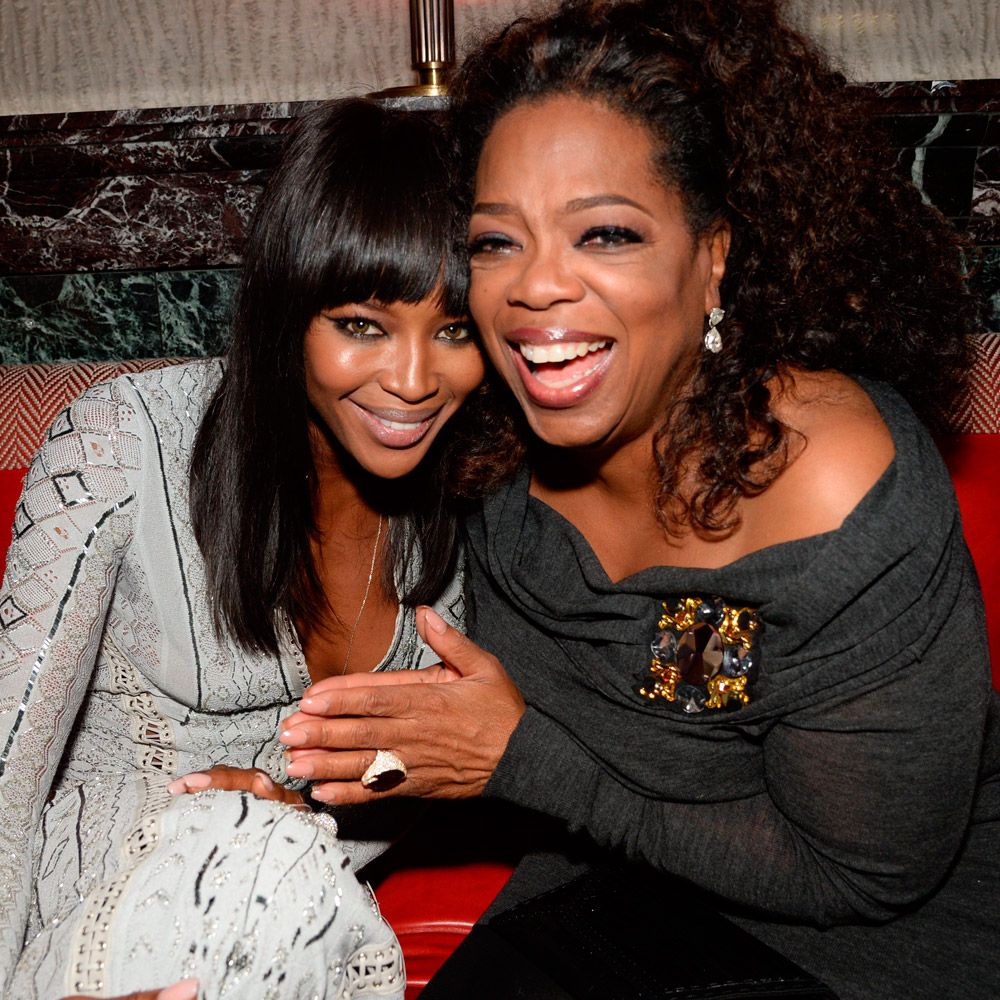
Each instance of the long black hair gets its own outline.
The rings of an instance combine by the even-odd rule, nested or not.
[[[246,242],[225,372],[200,425],[192,457],[190,505],[194,532],[204,558],[215,625],[248,650],[278,653],[275,612],[297,617],[308,629],[320,623],[328,609],[309,545],[315,525],[312,484],[314,480],[302,342],[309,323],[324,308],[370,300],[417,303],[440,287],[440,306],[449,316],[465,315],[466,274],[448,196],[448,169],[440,125],[430,113],[389,110],[362,98],[326,103],[300,119],[259,205]],[[399,598],[409,604],[431,601],[438,596],[453,569],[457,520],[445,494],[446,445],[438,441],[419,469],[397,485],[404,509],[391,523],[382,577],[391,592],[397,580],[408,580]],[[419,548],[419,573],[402,571]]]

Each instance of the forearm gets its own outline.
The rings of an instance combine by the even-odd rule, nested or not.
[[[779,798],[760,787],[743,799],[709,802],[660,800],[628,788],[554,722],[529,709],[513,738],[486,792],[564,819],[571,830],[585,830],[598,844],[686,878],[741,905],[823,925],[858,919],[884,920],[934,887],[958,848],[967,818],[971,788],[954,787],[924,807],[888,801],[880,819],[884,826],[899,826],[895,832],[873,827],[874,817],[859,814],[848,794],[800,785]],[[821,810],[814,806],[817,794],[823,801]]]

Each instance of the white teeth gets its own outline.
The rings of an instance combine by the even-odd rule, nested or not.
[[[564,342],[547,345],[539,345],[523,343],[517,346],[525,359],[535,364],[567,361],[602,349],[608,346],[607,340],[597,342]]]
[[[383,426],[394,430],[407,431],[413,430],[421,426],[423,422],[400,422],[387,420],[382,418],[375,417]]]

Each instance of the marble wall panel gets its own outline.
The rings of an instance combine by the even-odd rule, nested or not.
[[[232,266],[239,258],[243,234],[267,173],[273,166],[293,119],[313,102],[236,108],[162,109],[0,119],[0,270],[0,274],[82,270]]]
[[[155,276],[164,356],[180,357],[224,354],[229,339],[230,309],[239,274],[237,269],[225,270],[185,271],[161,273]]]
[[[970,229],[975,239],[982,244],[1000,244],[1000,145],[982,149],[977,159],[972,194],[972,218],[970,222]],[[1000,291],[1000,269],[997,270],[997,286]]]
[[[258,171],[210,174],[150,176],[122,175],[72,189],[78,200],[61,199],[38,212],[33,205],[19,215],[12,211],[0,221],[0,274],[99,269],[134,269],[142,267],[207,267],[238,262],[245,229],[265,180]]]
[[[1000,246],[991,246],[983,249],[977,270],[972,280],[972,285],[975,290],[984,297],[993,320],[992,330],[1000,330]]]
[[[0,118],[0,361],[66,358],[215,354],[223,350],[228,336],[228,314],[244,232],[257,198],[294,118],[316,102],[198,108],[143,109]],[[985,250],[975,283],[994,304],[993,327],[1000,329],[1000,80],[899,83],[870,87],[885,131],[874,138],[885,145],[887,157]]]
[[[20,345],[25,361],[47,361],[77,359],[105,360],[162,355],[162,340],[155,282],[149,274],[102,273],[65,275],[28,275],[0,278],[0,340],[9,361],[15,345]]]

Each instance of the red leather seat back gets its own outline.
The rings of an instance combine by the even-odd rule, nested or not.
[[[952,477],[962,516],[964,532],[976,567],[984,597],[994,687],[1000,690],[1000,334],[993,333],[977,337],[977,357],[969,379],[968,389],[950,421],[950,433],[937,441]]]

